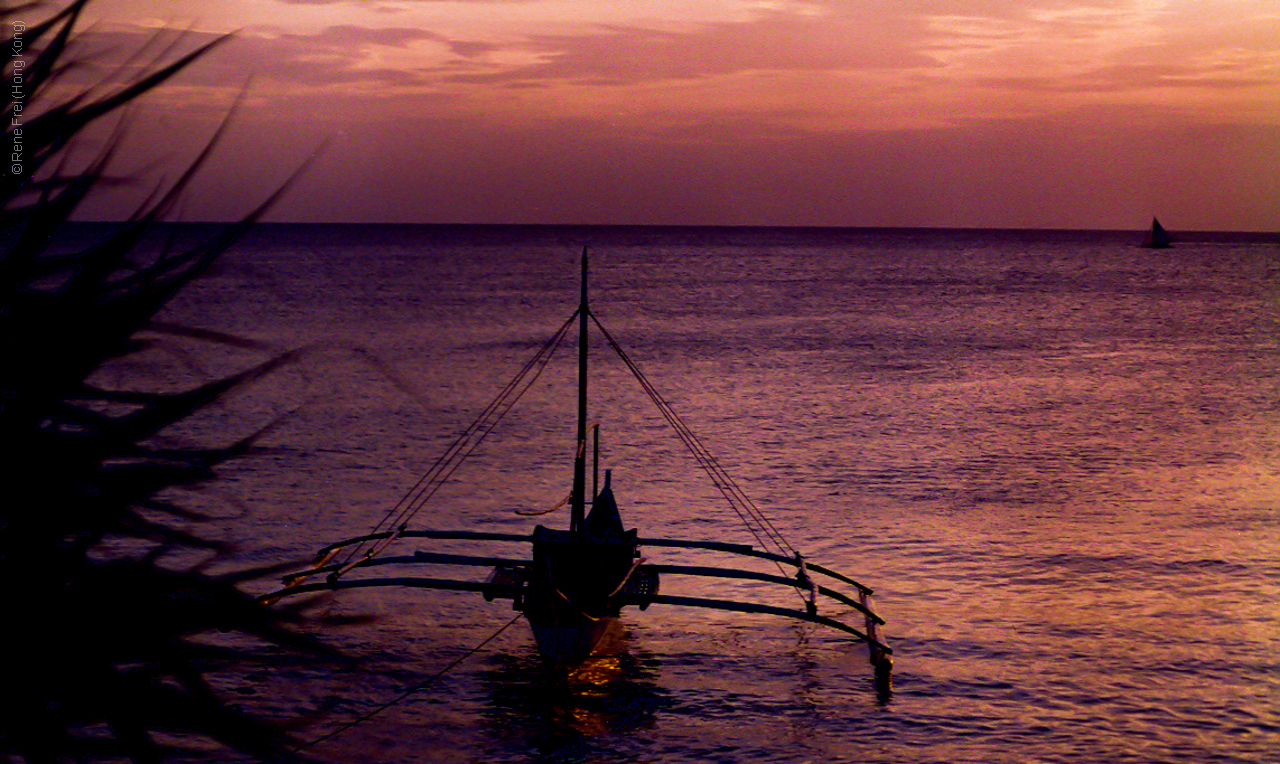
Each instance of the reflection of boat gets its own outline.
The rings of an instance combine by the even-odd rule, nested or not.
[[[622,608],[631,604],[642,610],[656,604],[767,614],[809,621],[852,635],[867,645],[879,689],[887,691],[891,684],[892,651],[878,636],[884,622],[870,609],[870,589],[837,572],[810,562],[787,543],[653,387],[591,311],[587,297],[587,264],[584,250],[580,306],[475,421],[371,533],[332,544],[321,550],[308,570],[286,577],[286,588],[270,597],[351,588],[390,586],[481,592],[487,600],[508,599],[528,620],[542,657],[559,664],[577,663],[604,646],[619,629],[617,619]],[[579,330],[576,454],[574,458],[569,527],[561,531],[537,525],[529,535],[475,531],[410,529],[408,523],[536,379],[577,319]],[[723,542],[638,537],[636,529],[624,530],[608,471],[599,487],[599,427],[587,427],[588,331],[592,324],[621,359],[763,548]],[[799,595],[803,609],[764,603],[659,593],[659,576],[749,580],[783,586]],[[495,556],[419,551],[407,556],[383,554],[395,542],[408,539],[459,540],[475,543],[532,544],[529,557]],[[652,564],[641,556],[640,547],[677,549],[682,556],[716,554],[771,563],[778,573],[750,569],[686,564]],[[460,571],[488,568],[492,571],[486,580],[422,576],[424,566]],[[587,487],[588,433],[594,437],[590,495]],[[819,603],[834,603],[839,610],[819,614]],[[860,621],[861,630],[845,622],[851,616]],[[380,570],[399,570],[395,575],[375,575]]]
[[[1157,219],[1153,217],[1151,229],[1146,235],[1141,246],[1148,248],[1168,248],[1172,246],[1173,240],[1172,236],[1163,228]]]
[[[494,656],[480,672],[489,697],[480,712],[492,735],[508,741],[510,749],[537,749],[541,756],[538,761],[579,761],[570,753],[593,738],[624,734],[653,726],[657,714],[675,705],[659,687],[654,661],[638,658],[628,651],[613,655],[595,655],[567,670],[540,664],[527,653],[511,653]]]

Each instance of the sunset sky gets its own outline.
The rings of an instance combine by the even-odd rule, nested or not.
[[[274,219],[312,221],[1142,228],[1154,213],[1172,229],[1280,230],[1280,4],[1273,0],[1139,0],[1086,3],[1057,0],[809,0],[676,0],[589,2],[578,0],[114,0],[94,4],[83,41],[99,71],[108,71],[162,28],[184,29],[183,51],[228,31],[236,34],[135,112],[128,161],[174,172],[243,94],[229,134],[184,208],[188,220],[240,215],[323,144],[323,154],[274,211]],[[115,208],[103,201],[91,214],[109,216]]]

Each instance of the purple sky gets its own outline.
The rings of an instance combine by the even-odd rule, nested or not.
[[[324,143],[326,150],[273,212],[275,220],[402,222],[704,224],[1141,228],[1154,213],[1174,229],[1280,230],[1280,9],[1273,1],[1180,0],[1095,3],[974,0],[951,2],[672,0],[612,3],[529,0],[261,0],[230,2],[116,0],[100,3],[83,43],[104,71],[163,27],[187,30],[180,50],[231,30],[237,34],[135,112],[125,164],[171,174],[195,152],[241,93],[245,95],[216,157],[192,190],[183,215],[192,220],[240,215]],[[108,217],[124,209],[120,197],[100,201],[89,214]]]

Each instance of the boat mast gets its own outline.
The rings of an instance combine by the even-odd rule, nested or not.
[[[587,251],[584,246],[581,263],[581,285],[579,317],[578,412],[578,420],[571,514],[570,532],[579,535],[583,530],[585,514],[585,482],[588,374],[588,318],[589,314],[587,281],[588,277]]]

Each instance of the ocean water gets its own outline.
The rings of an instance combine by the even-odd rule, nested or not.
[[[578,305],[578,256],[590,246],[592,310],[795,548],[870,585],[896,656],[893,694],[877,694],[863,649],[833,630],[769,617],[663,607],[624,611],[625,648],[567,675],[541,667],[527,625],[504,604],[466,593],[356,589],[318,603],[317,613],[372,616],[361,624],[312,631],[356,660],[347,666],[289,659],[221,682],[227,695],[313,741],[425,684],[380,713],[307,749],[319,761],[360,762],[1272,762],[1280,749],[1280,244],[1275,237],[1187,234],[1174,250],[1139,250],[1139,233],[880,230],[508,227],[266,226],[236,245],[217,270],[175,299],[164,317],[256,341],[257,347],[202,346],[183,360],[193,377],[230,372],[289,348],[301,356],[189,425],[183,437],[232,440],[276,420],[257,448],[197,498],[224,516],[219,532],[239,545],[238,565],[304,559],[324,544],[369,530]],[[514,511],[553,507],[569,490],[574,431],[572,339],[542,378],[410,526],[515,531],[567,523],[566,509],[533,519]],[[595,338],[590,406],[626,524],[644,535],[753,542],[622,367]],[[769,598],[748,585],[670,579],[663,593]],[[467,545],[401,542],[395,550],[462,550]],[[679,564],[680,552],[653,549],[649,560]]]

